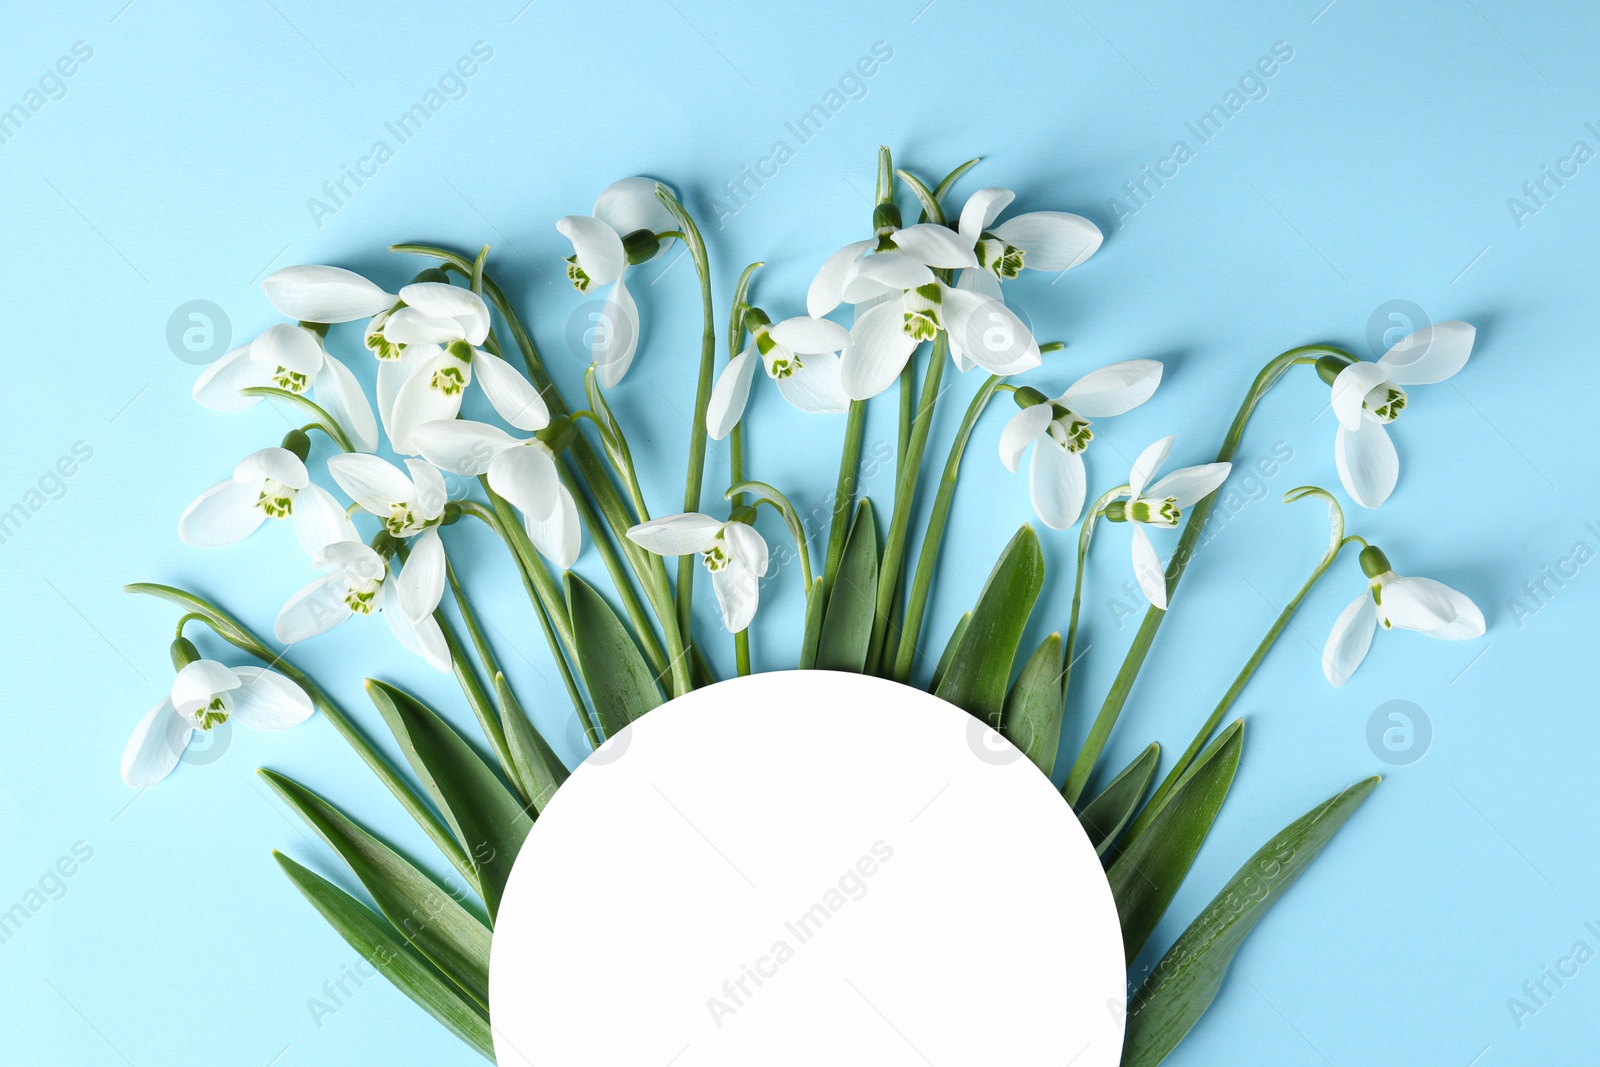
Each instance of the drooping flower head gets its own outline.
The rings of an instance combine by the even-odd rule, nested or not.
[[[1323,672],[1330,683],[1340,687],[1354,673],[1366,656],[1377,628],[1410,630],[1441,640],[1469,640],[1483,635],[1486,630],[1484,615],[1470,598],[1433,579],[1398,576],[1393,570],[1386,555],[1377,547],[1366,546],[1360,554],[1361,567],[1368,578],[1368,588],[1343,610],[1332,627],[1323,652]]]
[[[186,507],[178,523],[179,538],[186,544],[203,547],[216,547],[235,543],[258,529],[268,519],[290,519],[300,544],[308,554],[314,554],[332,541],[355,536],[344,510],[326,490],[312,482],[304,461],[310,445],[304,433],[295,429],[285,437],[283,446],[259,450],[240,460],[231,477],[209,488]]]
[[[775,324],[759,308],[749,308],[744,317],[751,334],[750,346],[731,360],[717,380],[707,410],[707,431],[714,440],[724,439],[743,415],[758,362],[786,400],[799,410],[815,413],[838,413],[849,409],[850,398],[842,388],[839,351],[851,343],[850,333],[836,322],[804,316],[787,319]]]
[[[1175,437],[1169,434],[1145,449],[1134,462],[1129,477],[1127,499],[1116,501],[1106,507],[1107,520],[1132,522],[1132,557],[1136,581],[1152,606],[1165,610],[1168,604],[1165,568],[1145,528],[1173,529],[1178,526],[1185,510],[1214,492],[1226,479],[1231,470],[1231,463],[1217,462],[1178,469],[1151,483],[1170,453]]]
[[[701,513],[686,513],[659,518],[630,528],[628,538],[656,555],[673,557],[697,552],[710,575],[725,627],[731,633],[741,632],[749,626],[757,609],[760,583],[769,566],[769,550],[764,539],[747,520],[754,517],[752,512],[725,520],[719,520]]]

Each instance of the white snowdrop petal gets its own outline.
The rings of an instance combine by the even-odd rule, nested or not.
[[[267,298],[280,313],[291,319],[326,324],[347,322],[376,315],[393,304],[396,298],[360,274],[341,268],[321,265],[295,265],[273,272],[261,284]]]
[[[345,574],[336,571],[321,576],[294,594],[281,610],[274,624],[274,633],[278,640],[286,644],[292,644],[326,632],[346,620],[352,612],[343,598],[349,582]]]
[[[1402,577],[1384,583],[1382,613],[1394,627],[1423,633],[1432,637],[1450,640],[1474,639],[1485,633],[1485,621],[1481,611],[1471,599],[1447,585],[1428,578]]]
[[[324,356],[323,348],[317,336],[305,328],[293,324],[279,323],[267,328],[250,344],[250,358],[271,368],[281,367],[288,371],[312,377],[320,370]]]
[[[501,450],[490,462],[487,474],[491,488],[530,519],[537,521],[549,517],[558,504],[557,491],[560,487],[559,473],[549,450],[541,444],[532,444]]]
[[[1133,527],[1132,542],[1132,558],[1137,584],[1149,602],[1154,606],[1165,611],[1167,607],[1167,586],[1164,568],[1154,546],[1141,524],[1129,523]]]
[[[1342,484],[1353,500],[1362,507],[1377,508],[1389,497],[1398,480],[1398,456],[1384,426],[1372,420],[1363,420],[1354,432],[1342,426],[1336,431],[1335,453],[1336,465]]]
[[[439,606],[446,580],[446,556],[441,538],[436,529],[428,529],[413,539],[411,548],[395,584],[399,608],[414,622],[432,613]],[[389,610],[396,610],[392,604]]]
[[[340,488],[365,510],[381,519],[387,519],[395,505],[411,502],[415,495],[415,487],[409,478],[386,460],[368,453],[341,453],[328,458],[328,471]]]
[[[993,374],[1012,375],[1037,367],[1043,362],[1037,343],[1022,320],[1001,302],[967,290],[942,286],[945,325],[952,347],[959,345],[962,356]]]
[[[1146,496],[1157,500],[1174,499],[1179,509],[1187,509],[1215,491],[1227,478],[1231,470],[1231,462],[1218,462],[1203,465],[1181,468],[1162,478],[1144,492]]]
[[[314,384],[314,398],[344,431],[359,451],[372,451],[378,445],[378,428],[376,418],[363,390],[354,375],[345,364],[331,356],[326,356]]]
[[[731,522],[722,529],[723,536],[737,560],[752,571],[758,580],[765,577],[770,562],[769,551],[766,541],[754,527],[742,522]]]
[[[395,399],[390,430],[391,443],[396,452],[415,455],[419,450],[410,436],[414,428],[425,423],[455,419],[463,402],[461,391],[448,393],[434,387],[435,378],[442,372],[452,370],[470,373],[470,367],[447,353],[442,352],[421,365],[401,387]]]
[[[963,207],[958,224],[958,233],[970,245],[975,245],[984,231],[990,228],[998,216],[1015,198],[1015,192],[1001,187],[986,187],[975,192],[970,196]]]
[[[247,484],[258,484],[264,479],[269,478],[293,489],[302,489],[309,483],[309,474],[303,462],[297,455],[282,447],[274,446],[253,452],[238,463],[233,471],[233,480]]]
[[[724,627],[732,634],[746,630],[753,619],[758,605],[759,591],[759,577],[750,569],[735,558],[719,570],[711,572],[711,581],[723,620]]]
[[[710,397],[706,414],[707,433],[714,440],[724,440],[742,417],[747,405],[750,390],[759,361],[752,349],[746,349],[727,364],[717,379]]]
[[[419,507],[425,520],[433,520],[440,516],[448,502],[449,490],[441,473],[434,465],[424,460],[408,458],[404,462],[414,489],[411,501]]]
[[[217,694],[233,690],[241,686],[241,680],[233,669],[217,661],[200,659],[187,664],[177,672],[172,683],[170,695],[173,705],[182,713],[189,708],[207,703]]]
[[[623,237],[640,229],[658,233],[678,229],[676,221],[657,195],[657,187],[665,187],[654,179],[638,176],[620,179],[608,186],[599,194],[591,213]]]
[[[265,520],[266,514],[257,504],[261,490],[260,484],[245,484],[229,479],[208,489],[187,506],[180,517],[178,525],[179,538],[186,544],[198,547],[218,547],[236,543],[256,530]]]
[[[1058,400],[1061,404],[1086,418],[1095,419],[1120,415],[1141,405],[1151,397],[1159,385],[1164,365],[1155,360],[1131,360],[1111,364],[1090,372],[1067,389]]]
[[[252,342],[233,349],[208,366],[197,379],[193,387],[192,396],[199,403],[214,410],[225,411],[243,410],[258,403],[261,397],[241,395],[240,389],[269,386],[274,368],[251,358]]]
[[[1325,677],[1334,686],[1343,686],[1367,655],[1378,621],[1378,610],[1369,593],[1363,592],[1344,609],[1334,623],[1322,654],[1322,664]]]
[[[848,396],[854,400],[866,400],[881,393],[894,383],[916,348],[917,342],[905,333],[902,322],[902,307],[897,303],[891,302],[877,306],[858,318],[852,332],[852,344],[842,355],[841,381]]]
[[[1018,411],[1008,420],[999,438],[998,450],[1001,461],[1008,471],[1015,473],[1026,448],[1044,435],[1053,418],[1051,404],[1043,403],[1029,406]]]
[[[842,383],[842,359],[837,355],[828,352],[806,356],[802,367],[786,377],[777,379],[775,384],[786,401],[799,410],[815,414],[836,414],[848,411],[851,401]]]
[[[904,290],[930,284],[936,279],[929,267],[909,255],[882,253],[867,256],[856,263],[854,271],[845,285],[844,298],[854,303],[859,299],[873,297],[886,290]]]
[[[1391,347],[1378,361],[1387,379],[1401,385],[1433,384],[1448,379],[1460,371],[1470,357],[1475,338],[1475,327],[1462,321],[1448,321],[1430,325],[1414,332]]]
[[[609,284],[619,278],[627,265],[627,258],[621,238],[615,229],[600,220],[589,216],[572,215],[560,218],[555,223],[557,230],[572,242],[579,267],[589,279],[591,286]]]
[[[771,326],[767,331],[771,339],[781,346],[802,355],[838,352],[850,344],[850,331],[843,326],[830,320],[803,316],[786,319]]]
[[[948,269],[979,266],[971,244],[960,235],[946,226],[933,223],[921,223],[897,230],[890,239],[905,255],[931,267]]]
[[[657,518],[635,526],[627,531],[628,538],[651,553],[663,556],[677,556],[704,551],[709,547],[724,525],[722,521],[700,513],[686,513]]]
[[[387,605],[383,613],[390,630],[403,647],[422,658],[431,666],[442,673],[449,673],[452,669],[452,663],[442,630],[437,620],[429,614],[419,621],[413,621],[397,605],[398,595],[394,590],[394,578],[385,581],[381,600]]]
[[[1058,530],[1069,529],[1081,515],[1086,495],[1086,474],[1082,457],[1063,448],[1050,439],[1043,439],[1036,444],[1030,463],[1030,498],[1037,515],[1046,526]]]
[[[1129,478],[1130,494],[1132,499],[1143,497],[1146,486],[1170,454],[1175,439],[1175,435],[1167,435],[1144,449],[1133,463]]]
[[[125,784],[132,788],[143,789],[167,777],[179,762],[189,742],[193,727],[178,713],[169,699],[164,699],[142,717],[136,725],[123,752],[120,769]]]
[[[475,350],[474,357],[476,379],[496,412],[509,423],[523,430],[536,431],[545,428],[549,422],[549,411],[540,393],[528,379],[498,356],[483,350]]]
[[[807,297],[807,311],[812,317],[821,318],[838,306],[843,301],[845,285],[853,274],[854,263],[875,244],[870,239],[848,244],[833,254],[826,260],[809,286]]]
[[[955,288],[971,292],[1003,303],[1001,285],[994,273],[984,268],[964,268],[957,276]]]
[[[555,504],[549,515],[540,520],[524,516],[524,528],[539,554],[558,568],[564,570],[569,569],[576,561],[581,552],[581,526],[575,502],[566,486],[558,486]]]
[[[1061,271],[1077,266],[1092,256],[1103,243],[1103,234],[1092,222],[1079,216],[1063,212],[1042,211],[1017,215],[992,229],[997,237],[1024,252],[1024,267],[1048,271]]]
[[[1386,371],[1376,363],[1360,361],[1349,365],[1339,372],[1331,386],[1330,405],[1340,425],[1349,430],[1356,430],[1366,419],[1363,414],[1363,403],[1368,393],[1386,379]]]
[[[411,431],[410,438],[417,451],[431,464],[443,471],[466,477],[475,477],[487,473],[494,457],[507,448],[517,447],[520,443],[499,427],[470,420],[447,419],[419,424]]]
[[[601,320],[595,329],[592,345],[592,357],[601,385],[608,389],[619,383],[629,368],[637,350],[641,327],[637,306],[626,286],[624,277],[619,276],[608,293]]]
[[[403,307],[389,316],[384,327],[385,338],[394,344],[409,345],[445,345],[465,338],[465,331],[461,323],[451,317],[430,315],[415,307]]]
[[[314,706],[308,695],[294,682],[275,671],[262,667],[241,667],[234,669],[243,684],[230,694],[233,717],[245,727],[262,730],[284,730],[300,724],[312,715]]]
[[[358,539],[358,534],[343,508],[328,491],[313,483],[297,493],[291,518],[297,538],[308,557],[314,557],[335,541],[348,541]]]

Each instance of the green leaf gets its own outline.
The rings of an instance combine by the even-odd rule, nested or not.
[[[1024,629],[1044,583],[1044,562],[1037,534],[1030,525],[1024,525],[1009,543],[991,573],[981,593],[964,635],[935,693],[992,725],[1000,723],[1013,667]]]
[[[393,926],[332,883],[280,853],[274,852],[274,857],[294,885],[352,948],[430,1015],[489,1060],[495,1060],[488,1013],[462,996],[438,971],[410,949]]]
[[[934,196],[941,201],[955,183],[959,179],[980,161],[980,158],[974,158],[966,161],[958,166],[942,179],[934,191]]]
[[[476,1003],[487,1010],[491,934],[487,926],[434,881],[314,792],[285,776],[264,769],[259,772],[277,793],[339,854],[371,896],[379,909],[415,948]]]
[[[1107,874],[1122,926],[1126,960],[1131,964],[1144,945],[1185,878],[1225,799],[1238,765],[1242,744],[1242,720],[1236,720],[1208,747],[1145,834],[1130,844],[1108,868]]]
[[[1155,1067],[1171,1052],[1213,1002],[1233,958],[1244,939],[1378,784],[1377,776],[1356,783],[1305,814],[1276,835],[1246,863],[1165,954],[1135,998],[1128,1017],[1122,1067]]]
[[[1061,683],[1062,665],[1062,639],[1060,633],[1050,633],[1025,663],[1007,699],[1000,732],[1019,749],[1047,776],[1052,775],[1059,746],[1063,712]]]
[[[1103,791],[1085,806],[1079,814],[1079,819],[1099,855],[1104,854],[1131,820],[1153,777],[1159,758],[1159,744],[1152,743],[1111,781]]]
[[[879,545],[873,508],[869,499],[863,498],[857,506],[833,588],[829,593],[819,639],[816,666],[821,669],[860,673],[864,671],[871,636],[878,578]]]
[[[568,777],[568,770],[530,721],[503,675],[497,672],[493,679],[513,764],[519,787],[532,803],[536,813],[541,811],[550,798]],[[580,706],[578,714],[588,714]]]
[[[798,669],[812,669],[816,666],[817,650],[823,618],[823,579],[819,576],[813,579],[806,602],[806,608]]]
[[[895,172],[910,187],[922,206],[923,221],[943,225],[946,221],[945,214],[938,198],[919,177],[906,169],[900,168]]]
[[[602,596],[580,578],[568,571],[566,575],[566,599],[572,622],[580,669],[590,694],[596,716],[606,737],[610,737],[630,723],[661,704],[663,699],[654,674],[639,649],[631,633]]]
[[[455,729],[420,701],[394,686],[369,679],[366,684],[368,693],[392,731],[404,755],[464,847],[477,875],[479,891],[492,918],[495,914],[515,858],[533,822],[504,782]]]
[[[930,691],[937,691],[972,620],[972,611],[967,611],[961,616],[953,630],[937,663],[930,684]]]

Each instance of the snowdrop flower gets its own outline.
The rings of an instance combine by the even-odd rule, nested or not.
[[[440,672],[450,672],[452,664],[442,631],[433,614],[443,593],[445,561],[443,550],[435,535],[436,555],[419,543],[397,576],[390,560],[356,538],[331,543],[312,559],[325,573],[292,596],[279,613],[273,630],[279,640],[289,645],[326,632],[355,615],[369,615],[381,609],[394,635],[405,648],[419,655]]]
[[[437,529],[448,501],[448,491],[441,473],[429,463],[414,459],[405,460],[409,476],[381,458],[367,453],[344,453],[329,459],[328,470],[340,487],[367,512],[382,520],[389,535],[413,542],[402,573],[411,579],[397,584],[402,607],[413,622],[432,612],[441,599],[446,575],[444,548]]]
[[[1377,626],[1410,630],[1442,640],[1467,640],[1482,636],[1487,628],[1481,611],[1468,597],[1432,579],[1396,576],[1382,550],[1369,545],[1360,553],[1360,563],[1369,580],[1369,588],[1349,604],[1336,619],[1323,652],[1323,672],[1330,683],[1339,687],[1351,676],[1367,654]]]
[[[420,282],[399,290],[407,305],[390,316],[383,334],[405,345],[409,359],[414,345],[427,352],[412,370],[403,371],[406,380],[396,391],[389,422],[389,439],[399,453],[417,453],[410,432],[425,423],[454,419],[461,411],[462,394],[476,380],[496,413],[519,430],[541,430],[549,424],[551,414],[537,388],[507,361],[479,347],[490,331],[488,309],[474,291],[440,282]],[[403,318],[407,311],[419,313]]]
[[[326,324],[341,323],[375,316],[394,303],[396,298],[359,274],[337,267],[314,265],[295,265],[275,271],[263,281],[262,287],[268,299],[279,312],[289,318],[303,322]]]
[[[282,323],[270,327],[252,341],[231,350],[206,369],[195,383],[192,396],[201,404],[220,411],[242,410],[256,404],[261,397],[241,395],[240,390],[252,387],[273,387],[300,395],[310,390],[315,401],[338,423],[358,449],[369,450],[377,446],[377,423],[371,408],[354,374],[340,361],[326,352],[319,332],[301,325]]]
[[[846,245],[823,262],[807,293],[807,309],[812,318],[822,318],[843,302],[859,303],[933,281],[929,268],[954,269],[978,266],[971,244],[948,227],[928,222],[902,228],[900,211],[893,203],[884,203],[876,208],[877,237]],[[925,268],[918,272],[912,264]]]
[[[190,642],[180,637],[174,644],[174,661],[182,661],[168,695],[140,719],[127,743],[121,761],[121,776],[128,786],[142,789],[168,776],[177,765],[196,731],[208,732],[231,720],[257,730],[283,730],[305,721],[314,711],[311,700],[298,685],[275,671],[261,667],[229,667],[217,661],[201,659]]]
[[[752,525],[737,519],[722,521],[700,513],[685,513],[652,520],[628,530],[628,538],[656,555],[671,556],[699,553],[710,575],[725,627],[731,633],[741,632],[750,625],[758,605],[759,585],[768,568],[769,552],[765,541]]]
[[[635,356],[640,331],[637,307],[623,279],[628,265],[643,263],[655,257],[661,248],[659,234],[676,230],[676,220],[655,195],[660,183],[644,177],[629,177],[609,185],[597,199],[591,216],[568,215],[556,221],[556,229],[572,243],[575,253],[567,259],[567,275],[578,292],[587,293],[596,286],[611,285],[599,326],[594,332],[591,355],[601,384],[608,389],[620,382]]]
[[[1354,502],[1375,509],[1387,499],[1398,480],[1398,456],[1385,428],[1406,408],[1408,397],[1402,386],[1438,383],[1455,375],[1470,357],[1476,328],[1458,320],[1427,326],[1404,337],[1375,362],[1359,361],[1348,363],[1336,356],[1325,356],[1317,362],[1318,372],[1332,385],[1331,406],[1339,422],[1334,455],[1341,481]]]
[[[1086,477],[1082,454],[1094,436],[1091,420],[1123,414],[1147,401],[1159,385],[1163,364],[1153,360],[1135,360],[1110,364],[1084,376],[1053,401],[1031,387],[1018,389],[1015,395],[1018,405],[1027,404],[1006,424],[999,441],[1000,459],[1009,471],[1016,473],[1022,454],[1031,443],[1034,447],[1029,473],[1031,502],[1040,520],[1053,529],[1068,529],[1079,519],[1086,496]]]
[[[441,271],[429,271],[401,289],[397,299],[370,319],[363,338],[366,346],[379,361],[376,391],[379,416],[392,441],[395,435],[394,408],[402,387],[421,369],[436,370],[435,362],[444,354],[443,347],[460,340],[475,348],[483,344],[491,330],[490,312],[483,299],[470,290],[449,284]]]
[[[1070,213],[1047,211],[1021,213],[996,226],[995,219],[1016,197],[1011,190],[991,186],[974,192],[963,208],[959,222],[959,235],[974,251],[978,266],[964,270],[957,280],[958,287],[1000,299],[1000,282],[1017,277],[1024,268],[1056,272],[1076,267],[1095,253],[1104,241],[1101,231],[1089,220]]]
[[[562,570],[573,566],[581,550],[581,528],[575,500],[560,478],[553,448],[537,437],[522,441],[491,425],[467,420],[450,420],[421,424],[411,436],[422,455],[438,468],[465,476],[486,475],[490,488],[522,513],[525,530],[539,553]],[[562,432],[571,432],[570,424],[563,425]]]
[[[839,351],[852,343],[849,331],[832,321],[801,316],[774,324],[759,308],[748,308],[744,316],[751,333],[751,344],[728,364],[716,382],[707,411],[707,431],[714,440],[723,440],[743,416],[758,360],[786,400],[799,410],[816,413],[837,413],[847,411],[851,400],[841,385]]]
[[[291,518],[298,540],[307,553],[313,555],[333,541],[353,537],[355,532],[343,509],[327,490],[312,483],[302,457],[309,444],[300,431],[293,431],[286,438],[287,447],[266,448],[248,455],[235,467],[232,477],[206,490],[186,507],[179,520],[179,537],[186,544],[202,547],[216,547],[235,543],[255,531],[268,518]],[[302,451],[290,450],[298,443]]]
[[[1152,605],[1164,611],[1168,605],[1165,569],[1144,527],[1172,529],[1179,524],[1183,512],[1216,490],[1231,472],[1231,463],[1212,463],[1175,470],[1154,483],[1149,483],[1170,453],[1175,438],[1169,434],[1145,449],[1134,462],[1129,478],[1128,499],[1107,505],[1104,515],[1110,521],[1129,521],[1133,523],[1132,556],[1136,579],[1141,590]]]

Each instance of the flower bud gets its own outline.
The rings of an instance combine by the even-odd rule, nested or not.
[[[1357,360],[1329,354],[1319,357],[1315,364],[1318,375],[1327,384],[1331,386],[1340,373],[1347,367]]]
[[[572,419],[563,415],[553,415],[547,426],[534,436],[553,453],[558,455],[572,444],[577,436],[577,428]]]
[[[760,307],[748,306],[745,310],[743,320],[744,328],[753,333],[762,327],[769,326],[772,320]]]
[[[1050,402],[1046,394],[1031,386],[1017,387],[1013,394],[1013,398],[1019,408],[1028,408],[1043,403]]]
[[[1127,522],[1127,502],[1122,500],[1115,500],[1106,505],[1102,514],[1108,520],[1114,522]]]
[[[1376,547],[1369,545],[1363,549],[1359,555],[1359,562],[1365,574],[1370,578],[1376,578],[1392,570],[1389,561],[1383,551]]]
[[[179,636],[171,644],[170,652],[174,670],[180,671],[189,664],[198,661],[201,657],[195,645],[186,638]]]
[[[650,229],[641,229],[632,232],[623,237],[623,245],[630,264],[637,265],[648,261],[656,256],[660,249],[660,238]]]
[[[285,434],[281,442],[281,447],[295,455],[303,462],[308,458],[310,447],[309,436],[299,429],[294,429]]]

